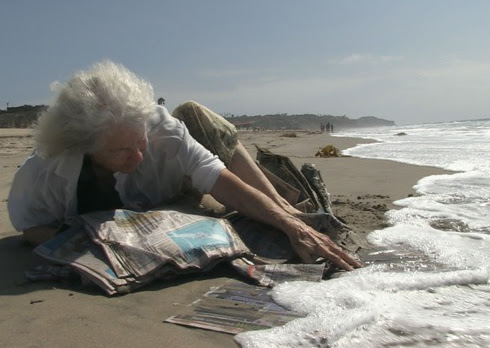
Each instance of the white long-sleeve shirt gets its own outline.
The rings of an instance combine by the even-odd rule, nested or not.
[[[156,112],[148,124],[148,145],[143,158],[136,171],[130,174],[115,173],[116,183],[115,187],[125,208],[135,210],[144,210],[166,203],[180,193],[185,176],[190,178],[193,187],[204,193],[209,193],[225,166],[221,160],[192,138],[184,124],[170,115],[165,107],[157,106]],[[8,200],[8,210],[12,224],[19,232],[32,227],[52,224],[57,225],[78,214],[77,199],[77,185],[85,154],[63,154],[46,159],[41,158],[34,152],[20,167],[14,178]]]

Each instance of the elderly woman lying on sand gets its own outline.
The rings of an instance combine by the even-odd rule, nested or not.
[[[88,212],[123,208],[141,211],[151,209],[170,201],[180,193],[185,177],[190,177],[193,187],[203,193],[210,193],[218,202],[251,218],[277,228],[286,234],[294,250],[305,263],[312,263],[319,258],[325,258],[347,271],[360,266],[358,262],[342,250],[328,237],[316,231],[297,217],[300,212],[279,195],[237,139],[236,130],[225,119],[195,102],[181,104],[171,116],[164,106],[156,105],[151,85],[122,66],[110,61],[104,61],[94,65],[91,69],[77,73],[63,86],[56,101],[39,119],[36,136],[36,150],[19,169],[14,179],[8,201],[9,214],[14,227],[23,233],[26,240],[34,244],[42,243],[55,235],[58,228],[71,217]]]

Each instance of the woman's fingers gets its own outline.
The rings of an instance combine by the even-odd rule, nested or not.
[[[327,259],[337,266],[343,269],[348,270],[352,270],[354,267],[340,257],[340,256],[333,252],[327,247],[318,246],[314,248],[305,248],[305,246],[299,245],[296,252],[301,259],[305,263],[313,263],[319,258]]]
[[[362,265],[350,255],[342,249],[326,235],[315,233],[322,241],[319,241],[318,245],[320,248],[324,248],[325,252],[334,254],[338,257],[343,261],[347,263],[353,267],[361,267]]]
[[[298,237],[297,243],[294,243],[297,254],[305,263],[313,263],[317,259],[321,257],[329,260],[339,267],[346,270],[351,270],[354,268],[363,266],[360,263],[347,253],[345,252],[328,237],[313,230],[313,232],[308,231],[303,231],[303,235]]]
[[[319,245],[323,252],[322,256],[326,258],[331,261],[338,266],[346,270],[351,270],[355,267],[360,267],[361,265],[349,255],[336,247],[332,248],[332,247],[325,246]]]
[[[350,265],[355,268],[362,267],[361,263],[359,262],[355,259],[348,253],[343,250],[338,246],[334,244],[331,246],[329,251],[334,253],[335,254]]]

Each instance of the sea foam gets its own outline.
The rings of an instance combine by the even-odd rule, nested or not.
[[[295,320],[281,327],[268,330],[243,333],[237,336],[236,340],[244,347],[379,347],[384,345],[401,346],[405,342],[422,342],[439,341],[447,348],[452,339],[460,345],[463,341],[490,344],[490,323],[487,319],[490,315],[490,286],[474,284],[488,284],[488,274],[486,270],[465,270],[436,273],[428,273],[418,272],[410,273],[372,272],[365,269],[361,272],[352,272],[347,276],[319,283],[295,282],[279,285],[273,291],[273,297],[278,303],[307,314],[306,318]],[[468,296],[465,287],[470,285],[474,287],[472,293]]]
[[[377,129],[357,130],[339,135],[376,139],[380,142],[358,146],[343,152],[358,157],[387,159],[413,164],[435,166],[457,172],[423,178],[414,187],[418,195],[394,202],[400,209],[387,211],[387,218],[392,227],[370,233],[369,240],[378,246],[370,252],[368,265],[355,271],[343,273],[341,277],[318,283],[294,282],[279,285],[272,290],[273,298],[282,305],[304,313],[306,317],[269,330],[241,333],[235,339],[244,347],[490,347],[490,120],[477,120]],[[395,136],[402,131],[407,136]]]

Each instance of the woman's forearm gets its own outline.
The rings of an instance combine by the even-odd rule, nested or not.
[[[58,229],[54,227],[50,226],[37,226],[24,230],[23,233],[24,239],[29,243],[34,245],[38,245],[54,237]]]
[[[251,186],[246,184],[233,174],[225,169],[222,174],[218,179],[210,194],[217,200],[229,208],[236,210],[245,215],[251,218],[268,224],[277,228],[281,228],[289,216],[270,198],[260,191]]]

